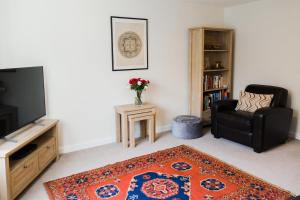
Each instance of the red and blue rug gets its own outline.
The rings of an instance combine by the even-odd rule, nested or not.
[[[51,200],[97,200],[101,199],[110,200],[141,200],[145,199],[154,200],[213,200],[217,199],[238,200],[287,200],[293,197],[291,193],[250,175],[217,159],[186,146],[182,145],[176,147],[106,166],[101,168],[77,174],[45,183],[45,186]]]

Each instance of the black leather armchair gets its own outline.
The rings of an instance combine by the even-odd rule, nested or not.
[[[238,100],[222,100],[213,104],[211,117],[212,121],[212,126],[211,131],[215,138],[225,138],[254,148],[255,152],[259,153],[273,147],[283,143],[287,140],[292,117],[293,110],[286,107],[288,92],[286,89],[278,87],[261,85],[253,85],[255,84],[246,86],[245,91],[260,94],[274,94],[270,107],[259,109],[254,113],[243,111],[236,111],[235,108],[237,104]]]

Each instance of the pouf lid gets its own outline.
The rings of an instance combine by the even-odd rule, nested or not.
[[[195,116],[189,115],[182,115],[178,116],[175,118],[174,119],[175,122],[179,123],[192,124],[196,124],[201,122],[201,118]]]

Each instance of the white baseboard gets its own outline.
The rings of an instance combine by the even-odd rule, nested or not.
[[[109,137],[111,138],[107,138],[99,140],[94,140],[86,141],[84,142],[71,145],[63,146],[59,148],[60,153],[63,154],[77,151],[81,150],[95,147],[107,144],[114,143],[115,141],[115,137]],[[161,133],[166,132],[171,130],[171,125],[163,125],[165,126],[161,126],[157,127],[156,131],[158,134]]]
[[[293,139],[300,140],[300,132],[296,133],[294,133],[290,132],[289,137],[289,138]]]
[[[160,126],[156,128],[156,132],[159,134],[160,133],[166,132],[171,130],[171,125],[170,124],[168,125]]]
[[[300,140],[300,133],[296,133],[295,135],[295,139]]]
[[[60,147],[59,149],[60,153],[64,154],[67,153],[73,152],[81,150],[95,147],[107,144],[112,143],[116,140],[115,139],[114,137],[110,137],[112,138],[108,138],[99,140],[93,140],[87,141],[80,143],[64,146]]]

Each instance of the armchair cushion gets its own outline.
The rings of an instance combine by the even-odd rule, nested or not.
[[[236,110],[252,112],[254,112],[258,109],[270,106],[272,99],[274,95],[270,94],[258,94],[242,91],[240,93],[240,97],[237,105]]]
[[[241,131],[252,132],[252,127],[253,113],[244,111],[225,111],[217,113],[216,117],[217,119],[217,123],[228,127],[233,129],[237,129]]]

